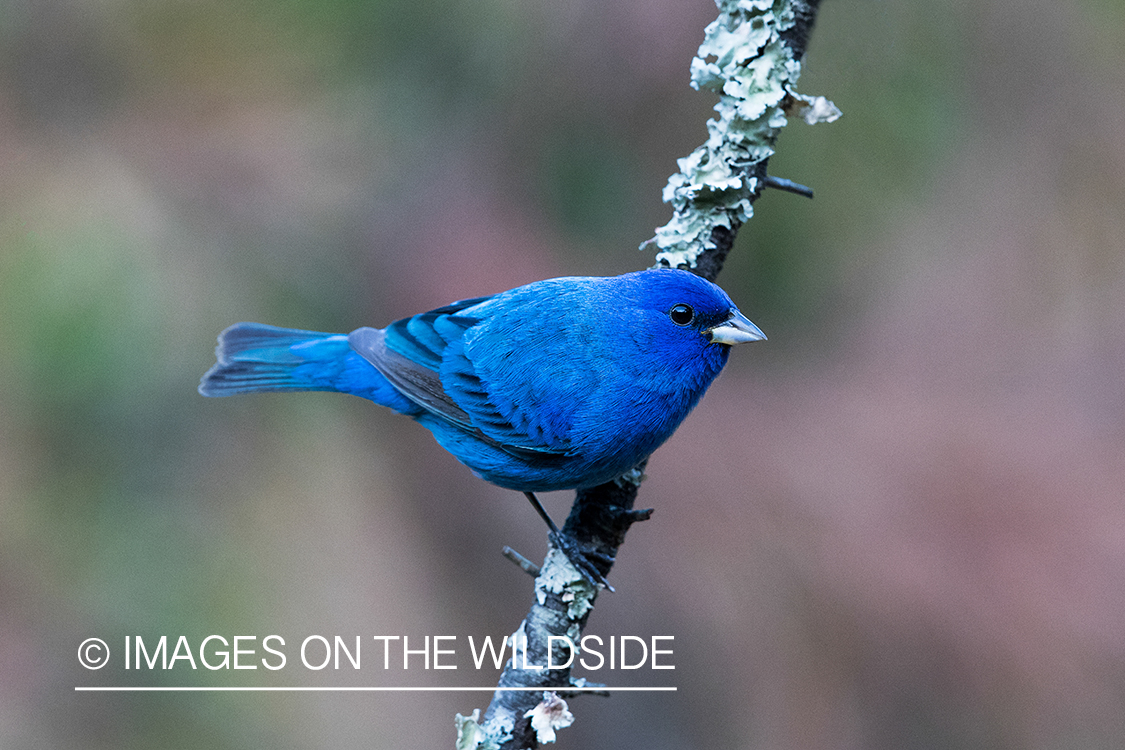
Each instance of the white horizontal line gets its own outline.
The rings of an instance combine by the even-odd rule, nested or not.
[[[74,691],[87,692],[505,692],[528,691],[585,692],[675,692],[678,688],[668,686],[646,687],[444,687],[439,686],[419,687],[343,686],[280,686],[276,687],[234,686],[217,686],[213,687],[199,686],[76,686]]]

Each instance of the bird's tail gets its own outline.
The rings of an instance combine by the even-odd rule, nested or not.
[[[250,392],[275,391],[351,391],[342,378],[355,356],[350,347],[346,335],[336,335],[243,322],[229,327],[219,335],[216,351],[217,362],[202,378],[198,390],[203,396],[227,396]]]

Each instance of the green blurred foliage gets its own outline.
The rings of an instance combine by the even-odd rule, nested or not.
[[[811,202],[792,195],[767,192],[755,206],[755,218],[742,232],[723,279],[724,286],[735,289],[757,313],[773,344],[764,357],[790,363],[828,356],[851,339],[842,328],[865,305],[886,271],[887,249],[878,240],[933,190],[932,177],[964,134],[973,113],[966,111],[964,18],[946,5],[828,3],[822,7],[799,85],[801,92],[829,96],[845,113],[838,122],[812,127],[794,121],[782,132],[769,172],[813,187],[816,196]]]

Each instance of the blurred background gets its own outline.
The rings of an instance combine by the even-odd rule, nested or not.
[[[716,10],[711,3],[640,0],[0,0],[0,666],[0,748],[450,748],[454,714],[487,706],[487,694],[75,694],[75,685],[492,684],[493,672],[307,671],[292,663],[304,635],[507,635],[531,603],[531,581],[498,554],[505,543],[541,559],[545,531],[522,497],[475,480],[419,427],[363,401],[331,394],[204,400],[194,391],[221,329],[240,319],[342,332],[549,276],[623,273],[652,264],[636,247],[670,216],[659,195],[676,162],[703,141],[714,98],[688,88],[688,64]],[[674,672],[589,675],[616,684],[676,684],[678,693],[577,698],[558,748],[1095,749],[1125,747],[1125,39],[1125,5],[1117,0],[825,0],[799,90],[829,97],[846,113],[836,124],[785,129],[770,171],[816,188],[815,201],[777,192],[762,197],[719,282],[771,339],[740,350],[699,408],[651,461],[640,501],[657,512],[630,534],[589,633],[674,636]],[[291,663],[283,672],[123,671],[124,637],[271,635],[286,637]],[[79,642],[94,635],[110,643],[111,667],[89,673],[74,659]],[[560,519],[571,496],[544,497]]]

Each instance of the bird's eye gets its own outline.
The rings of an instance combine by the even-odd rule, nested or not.
[[[694,320],[694,311],[691,306],[684,304],[675,304],[668,313],[673,323],[680,326],[687,326]]]

